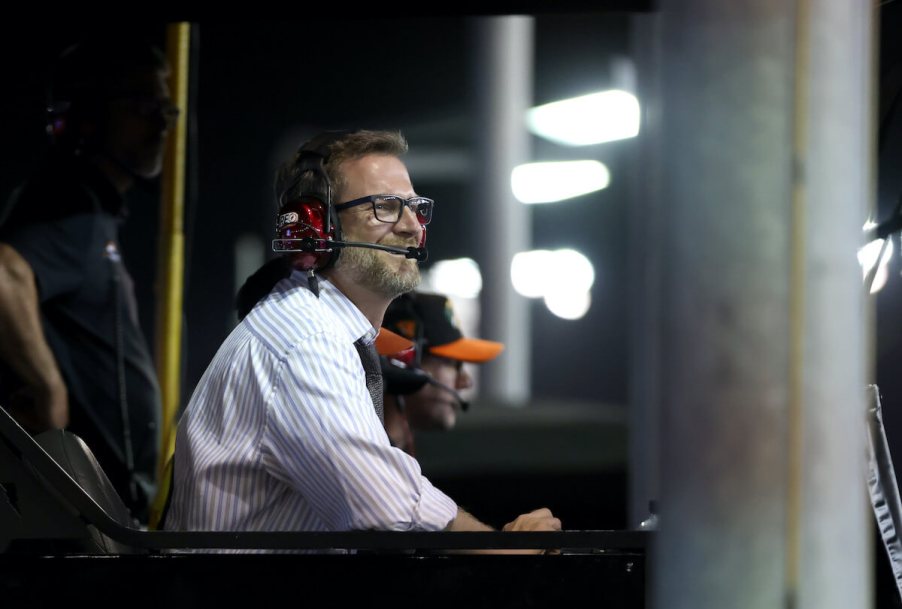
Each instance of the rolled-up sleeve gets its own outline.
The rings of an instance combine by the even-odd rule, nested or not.
[[[370,398],[357,352],[345,338],[323,331],[297,343],[281,362],[267,407],[266,427],[263,450],[271,464],[271,472],[303,495],[314,513],[332,530],[417,530],[432,531],[444,529],[457,514],[457,504],[423,476],[417,461],[402,451],[391,446]]]

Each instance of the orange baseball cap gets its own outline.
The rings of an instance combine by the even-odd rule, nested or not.
[[[465,338],[461,331],[450,300],[446,296],[419,292],[411,292],[398,297],[392,302],[387,311],[382,326],[412,341],[415,346],[431,354],[465,362],[482,363],[493,359],[499,355],[504,348],[503,343],[476,338]]]

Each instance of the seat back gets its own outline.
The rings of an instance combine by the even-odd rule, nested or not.
[[[13,552],[116,554],[145,552],[112,539],[84,520],[71,494],[54,482],[62,476],[67,476],[103,510],[112,520],[125,527],[134,529],[137,525],[88,446],[76,435],[63,430],[50,430],[32,437],[0,406],[0,551]]]
[[[41,446],[85,491],[108,515],[121,525],[128,527],[137,527],[138,523],[132,516],[88,446],[80,437],[67,431],[55,429],[44,432],[34,437],[35,442]],[[135,549],[118,542],[103,534],[94,525],[87,525],[94,548],[102,553],[133,553]]]
[[[311,551],[344,549],[363,550],[503,548],[574,548],[639,549],[644,552],[649,536],[647,532],[625,531],[505,532],[341,531],[150,531],[136,526],[124,505],[84,442],[72,434],[62,431],[46,432],[33,438],[0,405],[0,552],[38,552],[44,554],[101,553],[148,553],[166,550],[207,552],[213,550]]]

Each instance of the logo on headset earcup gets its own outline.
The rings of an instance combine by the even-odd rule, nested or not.
[[[329,209],[325,203],[313,196],[303,196],[284,204],[277,218],[276,231],[276,239],[280,241],[280,250],[295,252],[292,256],[294,267],[304,271],[324,269],[333,260],[337,251],[332,249],[326,242],[336,240],[334,225],[332,231],[327,230]]]

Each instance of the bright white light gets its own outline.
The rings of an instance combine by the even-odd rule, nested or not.
[[[883,239],[876,239],[865,245],[859,250],[857,256],[859,263],[862,267],[862,271],[866,275],[875,265],[883,243]],[[883,259],[887,261],[892,251],[892,242],[890,242],[884,254]]]
[[[866,280],[868,274],[878,262],[877,261],[883,243],[883,239],[877,239],[865,245],[859,250],[857,256],[862,269],[863,276]],[[874,278],[870,291],[873,294],[880,290],[886,283],[888,276],[887,266],[892,257],[893,249],[893,242],[890,240],[882,257],[879,262],[879,267],[876,272]]]
[[[548,283],[555,280],[555,273],[553,252],[546,250],[533,250],[514,254],[511,265],[511,279],[514,289],[521,295],[528,298],[538,298],[544,295]]]
[[[589,145],[626,138],[634,137],[639,133],[640,119],[640,108],[637,98],[630,93],[620,90],[610,90],[554,102],[533,108],[528,111],[526,120],[529,128],[535,134],[558,143],[571,146]]]
[[[610,179],[609,171],[601,162],[594,160],[528,163],[515,167],[511,174],[511,188],[515,197],[522,203],[550,203],[578,196],[599,190],[608,186]]]
[[[430,279],[432,289],[436,292],[450,296],[458,296],[462,298],[476,298],[482,290],[482,278],[478,265],[473,259],[467,258],[437,261],[431,268]]]
[[[584,316],[591,304],[590,290],[595,280],[594,268],[589,260],[582,254],[572,249],[566,248],[554,251],[544,250],[535,250],[519,253],[514,256],[511,266],[511,279],[515,290],[521,295],[531,298],[543,298],[546,305],[553,314],[564,319],[578,319]]]
[[[874,277],[874,279],[870,289],[870,293],[873,294],[877,292],[885,286],[888,276],[888,271],[886,265],[881,265],[878,269]]]
[[[557,291],[550,291],[544,296],[544,301],[547,307],[552,313],[558,317],[569,320],[575,320],[583,317],[589,309],[591,304],[591,297],[588,291],[581,292],[566,289]]]
[[[594,268],[590,261],[581,253],[572,249],[562,249],[554,252],[554,264],[560,283],[565,284],[568,290],[580,293],[589,291],[594,282],[595,277]]]

